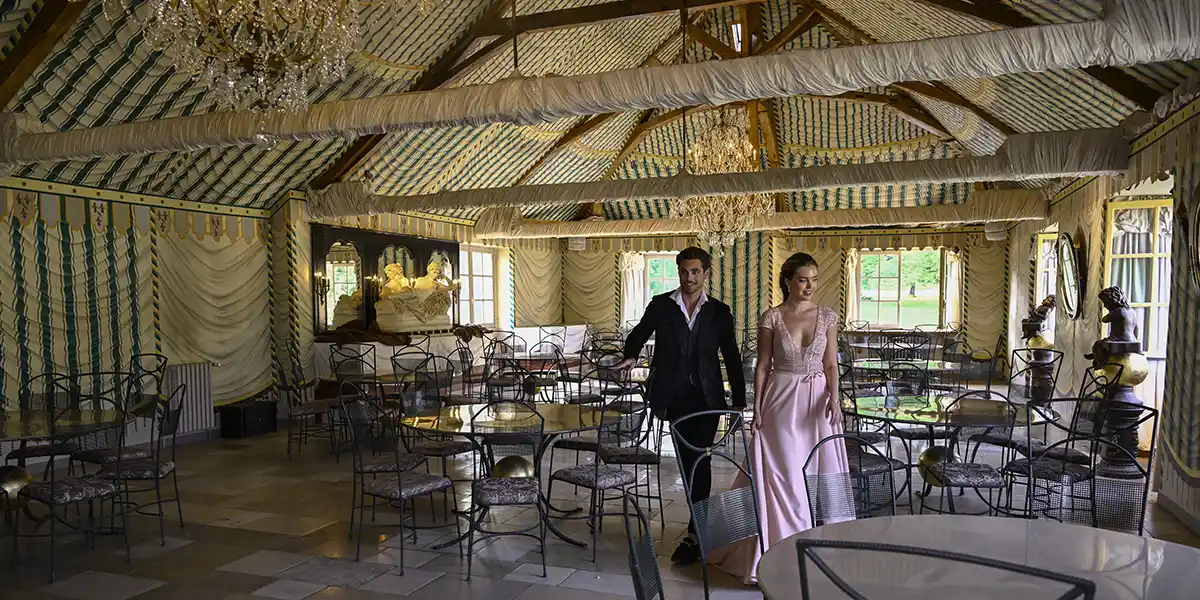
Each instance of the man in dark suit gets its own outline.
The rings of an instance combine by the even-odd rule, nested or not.
[[[627,336],[622,367],[631,369],[650,335],[655,335],[656,345],[646,392],[648,401],[655,415],[671,422],[694,413],[727,408],[719,355],[723,356],[734,409],[741,410],[745,405],[745,386],[733,315],[728,305],[707,295],[705,288],[711,269],[711,256],[703,249],[690,246],[676,256],[680,287],[673,292],[656,296],[650,302],[643,317]],[[720,420],[714,416],[690,420],[678,433],[693,446],[704,447],[713,444]],[[699,559],[699,548],[695,536],[695,523],[691,522],[685,537],[672,555],[673,562],[685,565]],[[711,486],[711,462],[707,460],[698,466],[691,487],[692,502],[708,498]],[[687,472],[701,455],[676,446],[681,466]]]

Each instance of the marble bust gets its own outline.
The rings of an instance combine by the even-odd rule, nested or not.
[[[340,296],[334,308],[332,320],[332,327],[336,329],[362,318],[361,309],[363,300],[361,288],[357,288],[352,294],[344,294]]]
[[[425,276],[415,279],[406,278],[399,263],[385,266],[385,273],[389,278],[380,291],[380,299],[376,304],[376,323],[381,331],[392,333],[437,329],[447,329],[451,327],[450,310],[453,304],[453,294],[458,287],[442,275],[441,261],[430,261]]]

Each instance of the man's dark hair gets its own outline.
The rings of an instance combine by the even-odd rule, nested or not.
[[[676,258],[677,267],[681,265],[683,261],[690,260],[699,260],[702,264],[703,271],[710,271],[712,260],[710,253],[699,247],[687,247],[678,254]]]

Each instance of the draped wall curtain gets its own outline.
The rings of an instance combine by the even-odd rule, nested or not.
[[[621,310],[621,324],[639,321],[648,302],[646,290],[646,262],[644,254],[633,252],[625,252],[620,255],[622,301]]]

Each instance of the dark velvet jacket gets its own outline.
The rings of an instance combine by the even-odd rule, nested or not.
[[[655,348],[647,390],[647,400],[656,412],[664,411],[676,400],[679,390],[687,386],[690,380],[696,381],[703,397],[685,400],[692,412],[727,408],[720,363],[723,358],[731,394],[732,407],[740,409],[745,406],[745,382],[739,349],[736,341],[733,315],[728,305],[709,296],[697,315],[694,329],[689,330],[686,318],[670,292],[653,297],[642,319],[627,336],[624,354],[626,358],[637,357],[651,335],[655,335]]]

